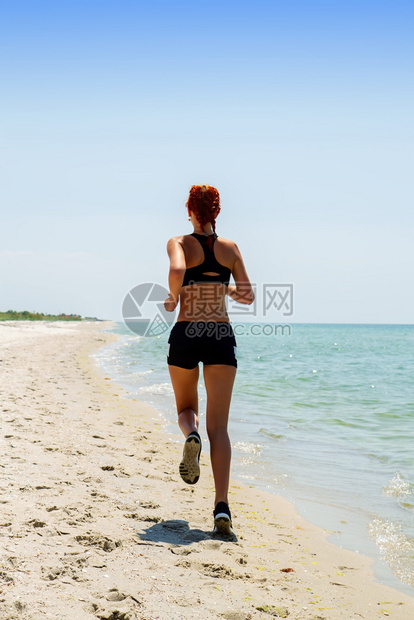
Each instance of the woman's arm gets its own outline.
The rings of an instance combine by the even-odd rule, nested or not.
[[[227,293],[231,298],[240,303],[249,305],[253,303],[255,297],[252,285],[251,284],[239,249],[235,243],[235,249],[236,257],[233,265],[232,272],[236,285],[229,285],[227,288]]]
[[[181,289],[186,268],[185,257],[184,251],[182,246],[178,239],[179,238],[171,238],[167,244],[167,250],[170,260],[169,279],[169,290],[170,290],[168,298],[164,302],[165,309],[172,312],[177,307],[179,295]]]

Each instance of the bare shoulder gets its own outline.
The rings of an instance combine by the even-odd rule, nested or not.
[[[240,251],[237,245],[234,241],[218,236],[217,241],[222,247],[226,252],[232,253],[237,256],[241,255],[240,254]]]
[[[173,237],[168,240],[167,244],[182,243],[183,239],[184,239],[185,235],[181,235]]]
[[[178,235],[180,236],[176,236],[169,239],[167,243],[167,249],[169,248],[173,248],[179,245],[183,246],[183,242],[185,235]]]
[[[170,260],[176,263],[182,261],[184,256],[184,250],[183,235],[170,238],[167,243],[167,252],[170,258]]]
[[[228,247],[229,248],[234,248],[236,245],[234,241],[230,240],[220,236],[217,236],[217,241],[224,246]]]

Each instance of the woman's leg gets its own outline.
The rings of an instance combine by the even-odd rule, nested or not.
[[[230,472],[231,447],[227,429],[232,390],[237,368],[229,365],[211,365],[204,365],[204,378],[207,395],[207,408],[206,415],[207,431],[210,442],[210,453],[216,492],[215,501],[215,506],[222,501],[228,503],[228,491]]]
[[[198,366],[193,369],[186,369],[176,366],[168,365],[171,380],[175,395],[178,417],[178,425],[186,438],[192,431],[198,431],[198,394],[197,387],[199,375],[199,370]]]
[[[186,439],[183,450],[183,456],[179,468],[180,475],[184,482],[188,484],[195,484],[199,480],[200,472],[200,468],[199,464],[201,448],[201,440],[198,434],[198,402],[197,385],[199,373],[198,364],[196,368],[190,370],[175,366],[169,365],[171,379],[175,394],[178,414],[178,423]]]

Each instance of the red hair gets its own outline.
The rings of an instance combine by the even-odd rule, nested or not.
[[[212,225],[213,230],[215,233],[215,220],[220,211],[220,200],[219,193],[216,188],[208,185],[193,185],[190,190],[189,196],[186,205],[189,211],[194,213],[198,222],[203,229],[204,225],[210,222]]]

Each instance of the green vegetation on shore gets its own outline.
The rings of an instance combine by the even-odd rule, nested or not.
[[[33,312],[25,311],[19,311],[9,310],[6,312],[0,312],[0,321],[13,320],[27,320],[34,321],[38,320],[57,321],[62,321],[60,320],[69,321],[92,320],[97,320],[99,319],[88,317],[82,317],[76,314],[63,314],[56,315]]]

